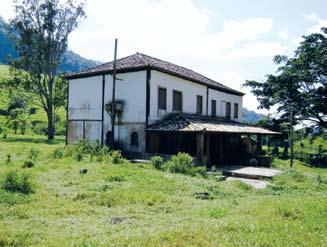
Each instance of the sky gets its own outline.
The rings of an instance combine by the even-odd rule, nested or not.
[[[327,26],[327,0],[321,0],[195,0],[86,0],[86,11],[87,17],[71,35],[69,39],[69,48],[87,58],[104,62],[113,60],[114,48],[114,39],[118,37],[118,57],[122,57],[139,52],[172,62],[191,69],[228,86],[246,93],[243,100],[244,107],[262,113],[269,113],[265,110],[257,110],[258,102],[248,88],[242,87],[246,80],[253,80],[264,81],[266,74],[275,72],[276,68],[272,60],[274,55],[279,54],[291,56],[304,35],[314,32],[319,32],[321,26]],[[0,15],[7,20],[14,17],[13,0],[0,0]]]

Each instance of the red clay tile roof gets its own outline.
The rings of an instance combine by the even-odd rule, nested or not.
[[[173,75],[178,77],[198,83],[203,84],[215,89],[225,92],[238,95],[244,95],[244,93],[238,91],[228,87],[220,83],[206,77],[198,73],[184,67],[146,55],[139,53],[134,54],[117,60],[117,73],[127,71],[133,71],[141,70],[149,68]],[[113,61],[88,69],[87,69],[77,73],[69,74],[63,76],[67,79],[71,79],[80,78],[107,73],[111,73],[113,70]]]
[[[259,127],[251,126],[247,124],[229,120],[219,117],[200,116],[198,115],[187,114],[183,114],[173,114],[167,115],[164,119],[160,120],[153,124],[148,126],[146,130],[152,132],[199,132],[222,133],[227,133],[250,134],[258,134],[271,135],[279,134],[281,133],[272,131]]]

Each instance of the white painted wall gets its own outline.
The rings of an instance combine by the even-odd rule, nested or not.
[[[69,112],[68,116],[69,120],[81,119],[101,120],[102,98],[102,76],[94,76],[96,77],[91,77],[79,79],[74,79],[69,81],[69,104],[68,106]]]
[[[183,112],[188,113],[196,113],[196,103],[197,95],[201,95],[203,99],[203,107],[202,111],[205,116],[206,112],[206,86],[196,83],[163,73],[153,70],[151,72],[150,93],[151,91],[150,104],[150,114],[149,119],[150,123],[160,119],[160,117],[158,114],[158,87],[166,88],[167,92],[167,114],[172,112],[173,100],[173,90],[177,90],[182,92],[183,96]]]
[[[229,94],[212,89],[209,89],[208,98],[209,98],[208,105],[208,113],[210,116],[211,112],[211,100],[216,100],[216,106],[217,116],[225,117],[225,111],[223,107],[222,108],[223,103],[221,102],[231,102],[231,119],[237,121],[242,121],[242,113],[243,97],[241,96]],[[239,107],[238,111],[238,119],[234,119],[234,103],[238,103]]]
[[[162,117],[162,113],[158,113],[158,87],[167,88],[167,114],[172,112],[173,90],[177,90],[183,92],[183,112],[188,113],[196,113],[196,101],[197,95],[201,95],[203,98],[203,115],[207,114],[206,113],[206,107],[207,87],[203,85],[173,76],[160,72],[152,70],[151,73],[151,81],[150,86],[151,90],[150,107],[150,114],[149,121],[154,122]],[[231,102],[231,118],[237,121],[242,121],[242,104],[243,98],[242,96],[234,95],[218,91],[213,89],[209,89],[208,94],[208,114],[211,115],[211,101],[212,99],[216,100],[217,105],[216,109],[217,113],[217,116],[225,117],[224,113],[221,106],[223,101]],[[239,110],[238,119],[234,119],[234,103],[239,103]]]
[[[124,109],[122,117],[123,124],[115,127],[115,140],[123,143],[125,147],[134,151],[145,152],[145,132],[146,110],[146,70],[142,71],[117,74],[116,88],[116,100],[124,100]],[[196,103],[197,95],[201,95],[203,99],[202,110],[204,116],[206,113],[206,107],[207,87],[203,85],[186,80],[160,72],[153,70],[151,71],[150,92],[150,110],[149,123],[152,123],[161,118],[158,115],[158,87],[166,88],[167,92],[167,114],[172,112],[173,90],[181,91],[183,95],[183,112],[188,113],[196,113]],[[102,75],[78,79],[69,80],[69,120],[78,120],[82,119],[97,120],[101,120],[102,116]],[[234,103],[239,103],[239,119],[236,121],[242,121],[242,96],[233,95],[214,90],[209,88],[208,95],[208,114],[211,115],[211,99],[215,99],[217,103],[217,115],[221,117],[222,113],[221,105],[223,101],[231,102],[231,116],[234,117]],[[91,140],[101,139],[101,123],[91,123],[86,126],[90,131],[84,135]],[[105,75],[105,96],[104,103],[110,103],[112,99],[112,75]],[[71,130],[71,137],[67,139],[69,143],[80,139],[79,135],[82,135],[80,123],[69,124],[70,129],[78,125],[78,130]],[[140,141],[140,145],[138,149],[130,147],[131,134],[135,131],[139,134]],[[104,142],[105,140],[107,131],[111,131],[111,122],[109,114],[105,111],[104,114]]]

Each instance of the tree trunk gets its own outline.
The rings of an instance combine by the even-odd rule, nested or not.
[[[290,165],[291,169],[293,167],[294,159],[294,141],[293,124],[293,111],[292,109],[290,116],[290,129],[289,138],[290,154]]]
[[[54,139],[54,135],[55,131],[54,127],[53,110],[52,106],[50,107],[49,108],[47,112],[48,124],[48,140],[52,140]]]

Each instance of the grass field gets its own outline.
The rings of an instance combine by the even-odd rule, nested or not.
[[[306,167],[297,162],[293,170],[287,169],[288,161],[274,160],[275,166],[285,170],[285,174],[275,179],[266,190],[255,190],[245,184],[237,182],[218,182],[213,178],[192,177],[159,171],[146,164],[131,164],[127,162],[115,165],[107,161],[102,163],[90,162],[87,158],[79,162],[72,158],[53,159],[52,154],[53,150],[64,146],[64,139],[60,138],[50,144],[41,136],[10,136],[6,139],[0,139],[0,179],[2,184],[7,172],[14,171],[29,174],[32,179],[34,192],[28,195],[10,192],[0,188],[0,246],[327,246],[327,170]],[[31,148],[39,150],[40,154],[33,168],[22,168],[23,163],[27,158]],[[205,200],[195,197],[196,192],[209,192],[209,199]],[[84,175],[80,174],[80,168],[87,168],[88,172]],[[11,161],[7,161],[9,153]]]

